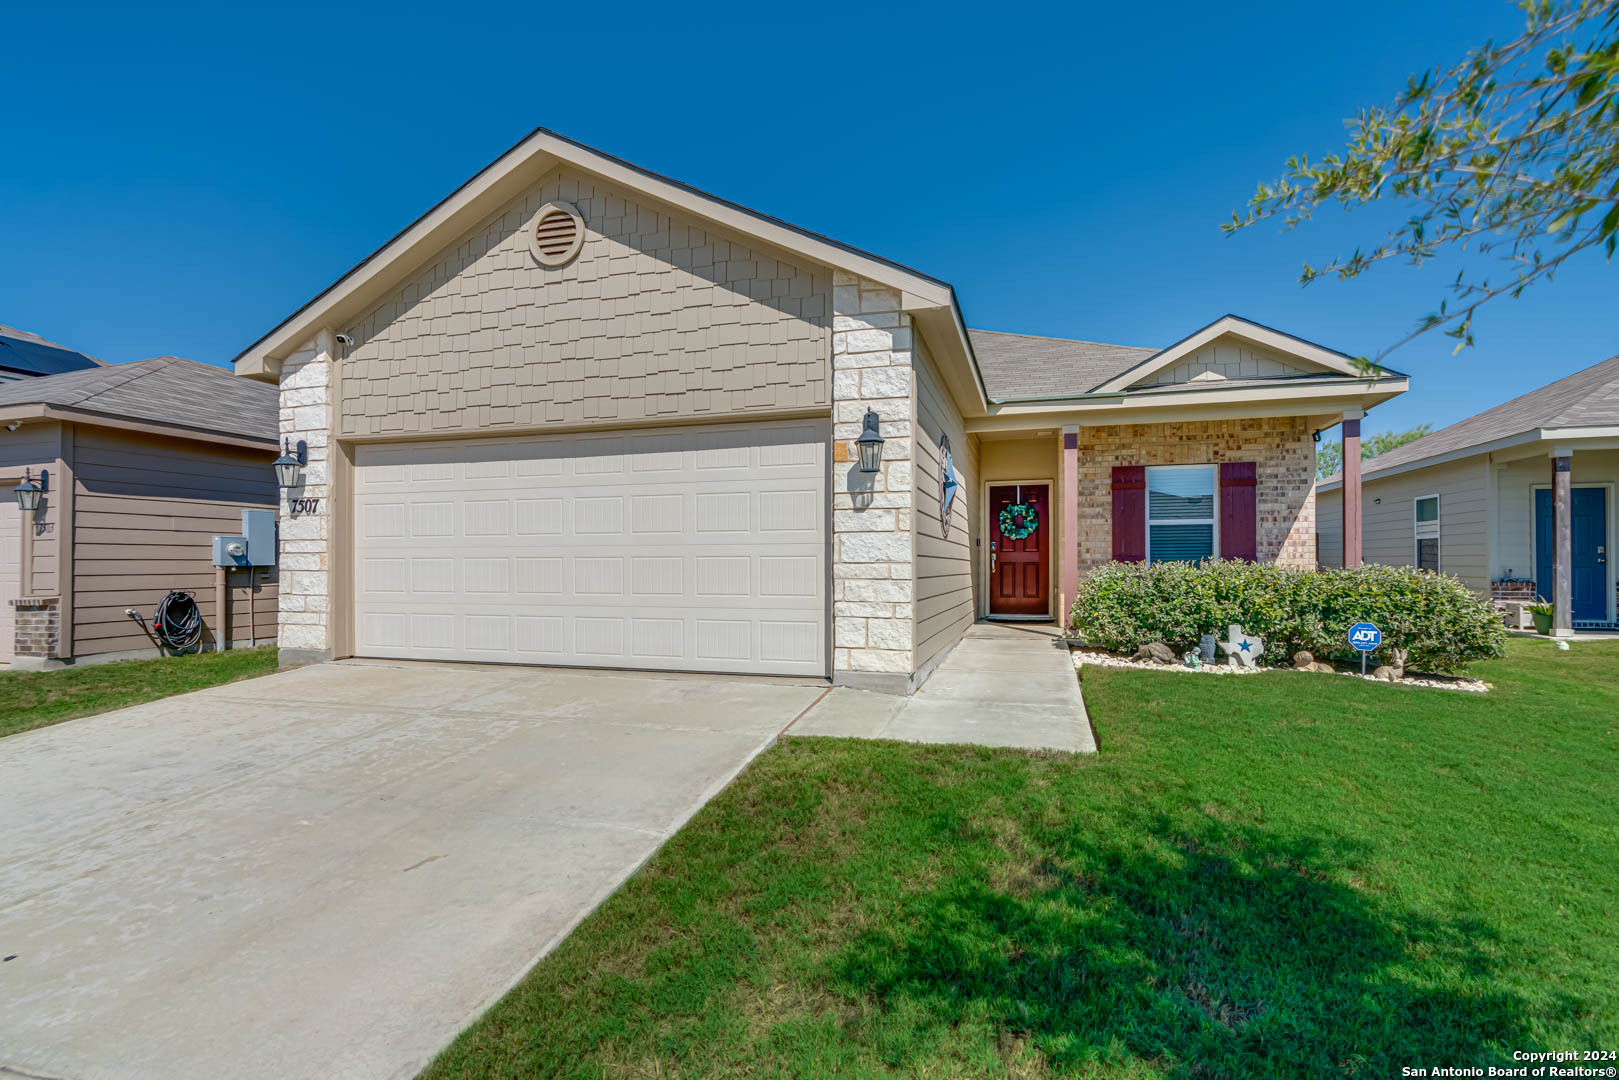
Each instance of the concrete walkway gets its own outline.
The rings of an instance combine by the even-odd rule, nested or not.
[[[280,673],[0,739],[0,1077],[142,1080],[408,1079],[615,888],[826,688],[797,681],[418,664],[339,663]]]
[[[927,743],[968,743],[991,746],[1056,749],[1086,753],[1095,752],[1096,745],[1069,652],[1053,625],[1020,623],[980,623],[973,626],[915,696],[906,698],[838,687],[793,726],[789,735],[871,738]]]

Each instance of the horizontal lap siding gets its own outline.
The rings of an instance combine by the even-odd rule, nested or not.
[[[916,569],[913,662],[917,670],[956,641],[973,622],[975,612],[971,549],[972,537],[977,526],[976,501],[978,478],[976,443],[966,434],[960,413],[950,399],[925,348],[919,343],[916,352],[917,438],[915,450],[915,495]],[[941,537],[940,508],[941,435],[948,435],[958,486],[952,505],[949,534]]]
[[[1316,502],[1319,566],[1324,567],[1339,568],[1343,567],[1343,525],[1341,489],[1317,492]]]
[[[275,508],[277,495],[268,452],[149,437],[80,426],[75,433],[74,620],[72,649],[75,655],[142,650],[153,646],[138,624],[123,613],[135,607],[149,622],[158,600],[171,589],[193,593],[211,641],[218,622],[211,537],[241,533],[241,508]],[[276,567],[231,569],[228,576],[232,640],[275,640],[278,600]]]
[[[1487,466],[1483,457],[1433,466],[1363,483],[1363,561],[1396,566],[1408,566],[1414,563],[1414,532],[1413,499],[1437,493],[1440,497],[1440,548],[1441,572],[1458,577],[1479,594],[1488,596],[1490,585],[1488,523]]]

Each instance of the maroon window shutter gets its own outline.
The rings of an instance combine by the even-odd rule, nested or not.
[[[1117,466],[1112,468],[1112,556],[1115,561],[1144,561],[1146,557],[1146,471],[1144,466]]]
[[[1220,556],[1224,558],[1257,561],[1257,471],[1255,462],[1226,462],[1219,465],[1220,523]]]

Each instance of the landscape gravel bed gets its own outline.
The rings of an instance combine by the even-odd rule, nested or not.
[[[1071,644],[1070,651],[1076,669],[1089,665],[1102,667],[1131,668],[1192,674],[1251,675],[1290,669],[1285,667],[1231,667],[1222,663],[1206,664],[1198,668],[1190,668],[1182,664],[1166,664],[1137,659],[1091,646]],[[1480,693],[1489,691],[1490,685],[1478,679],[1431,674],[1411,675],[1392,683],[1359,674],[1359,670],[1339,670],[1335,674],[1387,685],[1397,685]]]

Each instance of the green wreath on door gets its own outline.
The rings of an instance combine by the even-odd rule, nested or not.
[[[1000,512],[998,522],[1002,535],[1011,540],[1022,540],[1035,532],[1039,524],[1039,517],[1037,509],[1032,503],[1021,502],[1008,505]]]

